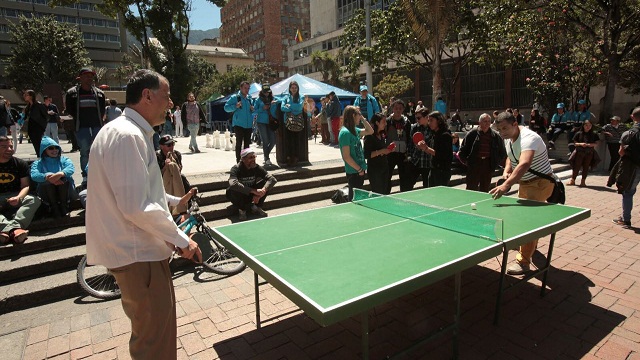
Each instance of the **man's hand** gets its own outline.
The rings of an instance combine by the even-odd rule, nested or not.
[[[64,181],[60,180],[64,177],[64,174],[60,172],[58,173],[50,174],[45,176],[45,180],[54,185],[62,185]]]
[[[195,188],[190,189],[185,195],[183,195],[179,202],[179,205],[187,206],[189,200],[197,193],[197,188],[193,187]]]
[[[19,196],[15,196],[10,198],[9,198],[6,200],[8,204],[14,207],[16,207],[20,204],[21,200]]]
[[[197,243],[190,238],[188,246],[184,248],[180,248],[179,251],[180,256],[184,258],[189,259],[197,263],[201,263],[202,261],[202,253]]]

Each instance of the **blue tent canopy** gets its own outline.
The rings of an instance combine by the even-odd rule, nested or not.
[[[284,94],[288,94],[288,87],[291,81],[295,81],[298,83],[300,90],[300,94],[309,96],[315,100],[317,100],[325,96],[332,91],[335,92],[339,99],[344,100],[353,100],[360,95],[324,83],[299,74],[294,74],[288,78],[270,86],[273,94],[276,96]],[[249,94],[256,99],[261,88],[254,92],[250,90]]]

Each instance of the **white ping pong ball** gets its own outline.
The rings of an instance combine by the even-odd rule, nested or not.
[[[476,210],[476,203],[471,203],[471,208],[472,210]]]

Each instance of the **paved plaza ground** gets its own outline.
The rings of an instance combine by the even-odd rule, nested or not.
[[[536,279],[505,294],[499,326],[492,325],[499,277],[500,259],[492,259],[463,272],[460,358],[468,359],[640,359],[640,196],[635,196],[636,206],[633,213],[634,229],[622,229],[610,221],[620,213],[621,196],[605,186],[607,176],[600,174],[589,177],[587,188],[567,187],[567,204],[591,208],[591,218],[558,233],[545,297],[539,297],[540,281]],[[239,275],[226,278],[202,271],[198,268],[178,269],[175,274],[178,320],[178,359],[358,359],[361,353],[360,319],[352,318],[322,329],[269,284],[260,288],[262,319],[272,318],[260,329],[255,329],[253,273],[249,268]],[[120,300],[101,301],[88,297],[79,297],[0,316],[0,352],[2,359],[129,359],[127,345],[130,334],[130,325],[122,310]],[[453,279],[445,280],[377,308],[369,314],[371,359],[379,359],[402,348],[429,331],[450,323],[453,318]],[[404,356],[408,359],[446,359],[451,357],[451,335],[446,335]],[[321,231],[326,224],[310,224],[309,231]],[[547,237],[539,243],[540,252],[546,253],[548,242]],[[533,261],[542,265],[542,254],[536,254]]]

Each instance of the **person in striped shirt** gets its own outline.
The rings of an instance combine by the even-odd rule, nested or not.
[[[511,113],[505,112],[499,114],[495,121],[496,129],[504,140],[507,156],[503,177],[505,182],[489,191],[495,200],[507,192],[512,185],[519,183],[518,198],[545,202],[552,194],[554,187],[554,183],[531,172],[530,169],[539,173],[551,175],[552,170],[545,144],[542,138],[536,133],[523,126],[519,126],[517,120]],[[513,275],[520,275],[529,271],[532,257],[536,249],[538,239],[529,243],[521,245],[515,262],[507,268],[507,273]]]

